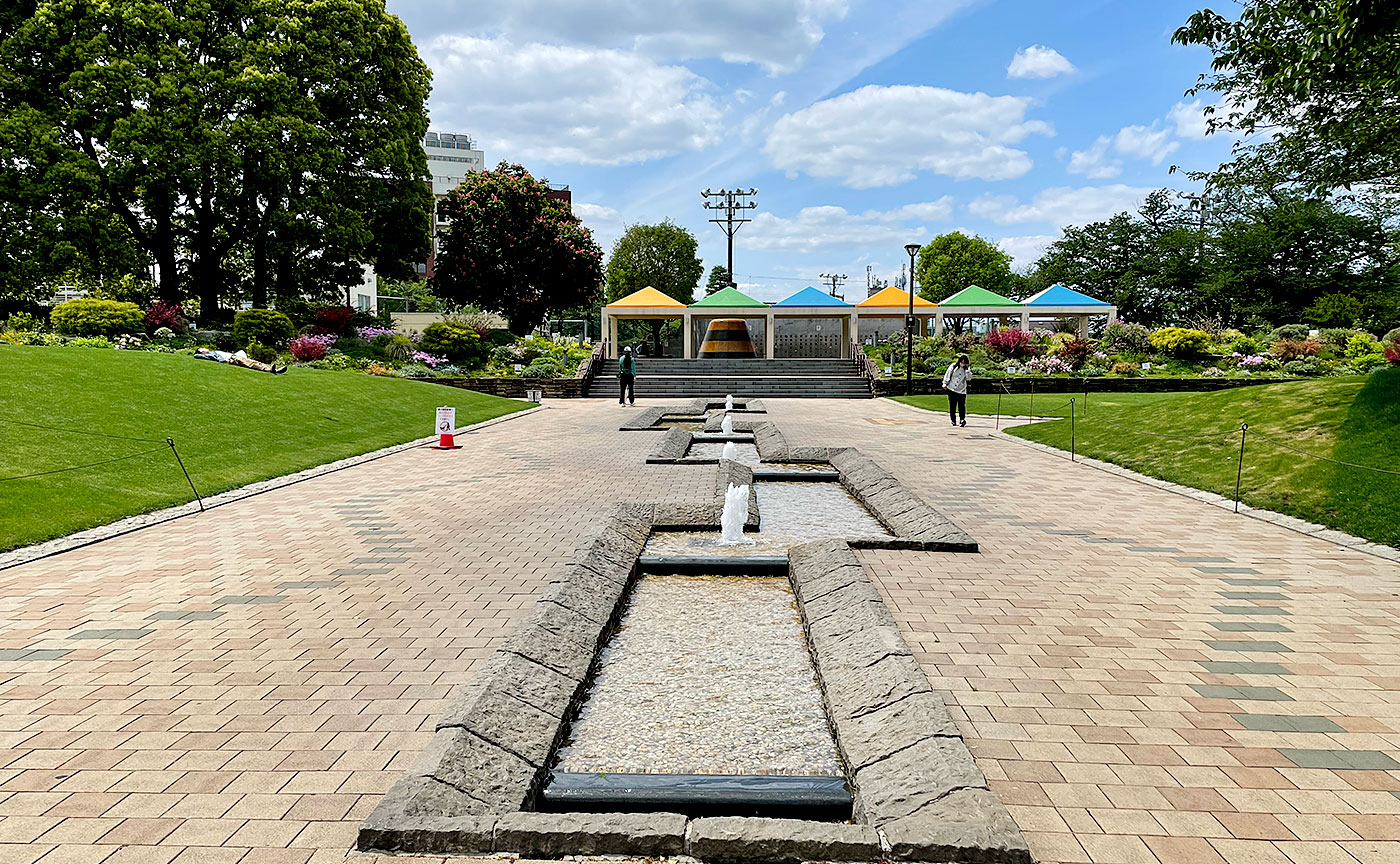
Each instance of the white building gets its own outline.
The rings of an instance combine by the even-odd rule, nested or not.
[[[448,222],[440,217],[438,205],[449,192],[461,184],[468,174],[484,170],[484,152],[476,148],[470,135],[428,131],[422,141],[427,158],[434,203],[431,225],[432,245],[428,261],[421,268],[424,276],[431,276],[437,249],[438,230]]]

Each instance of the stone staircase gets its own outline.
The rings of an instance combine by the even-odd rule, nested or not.
[[[853,360],[759,359],[707,359],[689,360],[658,358],[637,358],[638,377],[635,388],[637,399],[722,397],[728,394],[745,397],[796,398],[872,398],[872,392],[868,381],[860,376]],[[588,397],[617,398],[619,385],[616,373],[617,360],[609,360],[589,385]]]

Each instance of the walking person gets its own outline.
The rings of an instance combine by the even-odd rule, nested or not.
[[[966,426],[966,398],[972,375],[969,360],[966,354],[959,354],[954,363],[947,368],[942,380],[942,388],[948,393],[950,418],[953,426]]]
[[[632,348],[629,346],[624,348],[619,361],[619,404],[630,404],[635,405],[635,392],[636,362],[632,352]]]

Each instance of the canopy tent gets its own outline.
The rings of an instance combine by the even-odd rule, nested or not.
[[[1080,337],[1088,335],[1089,318],[1096,315],[1105,315],[1109,324],[1116,322],[1117,309],[1114,305],[1101,301],[1057,283],[1026,299],[1023,304],[1027,310],[1022,329],[1029,329],[1031,316],[1050,318],[1077,318]]]
[[[687,305],[649,286],[606,305],[602,309],[603,327],[607,348],[607,357],[617,358],[619,336],[617,322],[624,319],[661,319],[670,320],[683,318]]]
[[[889,286],[855,305],[860,324],[860,335],[870,341],[878,340],[895,332],[905,331],[904,317],[909,313],[910,293],[894,286]],[[937,305],[917,295],[913,297],[913,311],[918,323],[919,335],[927,335],[929,319],[937,316]]]
[[[974,284],[941,301],[935,323],[935,336],[942,336],[946,317],[996,319],[1000,325],[1005,325],[1008,320],[1014,320],[1024,328],[1029,320],[1022,304],[1018,302]]]

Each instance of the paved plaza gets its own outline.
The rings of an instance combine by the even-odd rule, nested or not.
[[[545,410],[461,437],[461,452],[407,452],[0,573],[0,864],[76,862],[341,862],[361,820],[418,754],[448,698],[534,601],[549,574],[620,500],[709,502],[714,466],[643,464],[662,432],[617,432],[633,412],[606,401],[552,401]],[[944,417],[881,401],[764,400],[791,444],[856,445],[981,541],[981,555],[883,551],[860,552],[935,689],[946,696],[983,773],[1017,819],[1038,861],[1280,864],[1400,862],[1400,566],[992,437],[990,419],[950,430]]]

